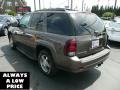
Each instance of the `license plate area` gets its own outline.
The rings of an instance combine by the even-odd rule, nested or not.
[[[92,40],[92,49],[99,47],[99,39],[94,39],[96,40]]]

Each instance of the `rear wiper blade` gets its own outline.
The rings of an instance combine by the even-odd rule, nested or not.
[[[79,25],[81,26],[80,29],[82,27],[83,28],[89,32],[91,35],[91,31],[84,26],[85,25]],[[87,25],[87,24],[86,23],[86,25]]]

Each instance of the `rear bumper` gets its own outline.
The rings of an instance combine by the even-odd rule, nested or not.
[[[75,73],[81,72],[86,70],[92,67],[96,67],[95,66],[103,63],[108,57],[110,53],[110,49],[108,48],[104,49],[104,50],[97,53],[93,55],[88,56],[83,58],[78,58],[77,56],[71,57],[69,58],[68,56],[68,62],[66,63],[69,63],[65,65],[67,66],[61,69],[64,69],[66,71],[72,72]]]

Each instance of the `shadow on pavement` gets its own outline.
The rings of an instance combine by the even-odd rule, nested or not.
[[[108,43],[111,48],[120,49],[120,42],[110,41]]]
[[[30,60],[27,58],[22,54],[16,50],[12,50],[7,44],[5,47],[4,45],[1,49],[4,53],[4,55],[7,60],[10,64],[15,70],[16,71],[25,71],[30,72],[31,78],[30,77],[31,82],[30,83],[30,88],[33,90],[82,90],[90,86],[91,85],[100,77],[101,73],[101,72],[96,69],[91,69],[85,72],[80,73],[76,74],[66,72],[62,71],[59,71],[55,77],[51,78],[46,76],[41,73],[37,64],[37,62]]]

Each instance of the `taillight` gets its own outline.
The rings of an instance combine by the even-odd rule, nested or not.
[[[64,48],[64,54],[67,56],[75,56],[77,49],[77,44],[76,39],[71,39],[67,41]]]

